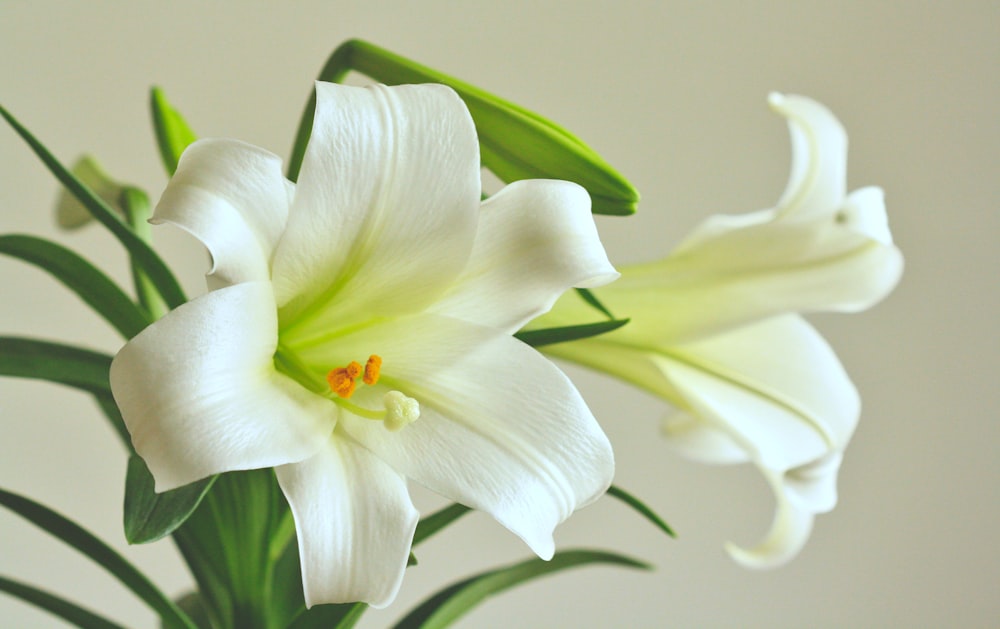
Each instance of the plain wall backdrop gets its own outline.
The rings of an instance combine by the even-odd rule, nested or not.
[[[346,38],[362,37],[504,96],[557,121],[579,135],[633,181],[644,196],[638,216],[599,220],[606,248],[618,264],[658,258],[708,214],[750,211],[774,205],[786,181],[789,157],[786,126],[765,104],[769,90],[806,94],[827,104],[845,124],[850,138],[849,187],[877,184],[886,189],[891,228],[908,264],[901,285],[885,302],[864,314],[811,317],[838,352],[863,395],[864,411],[840,475],[840,505],[819,519],[805,552],[784,569],[751,573],[733,564],[721,550],[726,539],[748,544],[767,531],[773,502],[763,480],[749,467],[712,468],[670,455],[656,434],[667,405],[604,377],[568,368],[616,446],[617,483],[647,500],[681,533],[669,540],[617,502],[607,498],[578,513],[556,532],[559,547],[595,546],[646,558],[658,567],[653,573],[586,567],[493,598],[458,626],[979,627],[1000,625],[1000,545],[996,540],[1000,473],[997,377],[998,254],[1000,179],[1000,5],[995,2],[494,2],[71,2],[0,0],[0,101],[64,161],[92,152],[115,178],[141,185],[156,200],[165,182],[148,120],[147,89],[159,84],[200,135],[236,137],[286,156],[312,81],[329,53]],[[119,548],[174,595],[192,582],[169,542],[129,549],[120,534],[125,454],[87,396],[48,383],[0,379],[0,487],[24,493],[70,516]],[[0,571],[73,598],[129,626],[154,627],[153,614],[101,570],[12,514],[0,511]],[[51,217],[58,185],[12,130],[0,124],[0,232],[35,233],[70,245],[126,282],[125,257],[98,226],[72,234],[58,232]],[[113,331],[40,270],[0,258],[0,334],[40,335],[113,353],[120,344]],[[489,518],[475,514],[421,549],[419,566],[409,570],[396,606],[365,616],[364,627],[384,626],[432,591],[474,571],[528,557],[529,550]],[[200,293],[206,256],[190,238],[160,227],[155,236],[191,294]],[[7,627],[63,626],[51,617],[0,593],[0,625]],[[425,509],[441,503],[422,494]]]

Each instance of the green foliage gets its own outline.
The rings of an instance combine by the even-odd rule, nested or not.
[[[138,236],[118,218],[114,211],[95,193],[68,170],[24,127],[5,109],[0,106],[0,113],[36,154],[50,171],[83,205],[95,218],[111,231],[127,250],[135,262],[148,276],[164,300],[172,309],[186,302],[186,297],[170,270],[162,260],[143,239]]]
[[[25,497],[0,489],[0,504],[79,551],[109,572],[155,611],[159,616],[165,628],[197,629],[191,620],[145,576],[110,547],[78,525],[55,512]]]
[[[184,523],[197,507],[217,477],[213,476],[167,492],[154,493],[154,480],[145,463],[138,455],[132,454],[129,460],[127,473],[124,506],[124,532],[129,544],[139,544],[153,542],[173,532],[176,528]]]
[[[113,281],[83,258],[65,247],[43,239],[26,235],[0,235],[0,254],[5,254],[35,265],[48,272],[74,292],[96,312],[104,318],[127,339],[133,337],[150,323],[149,314],[136,304]]]
[[[47,611],[83,629],[124,629],[124,627],[97,615],[92,612],[62,598],[21,582],[5,578],[0,575],[0,590]]]
[[[617,498],[633,509],[661,530],[671,537],[676,537],[675,533],[669,525],[658,515],[644,503],[633,495],[621,488],[613,485],[608,490],[608,495]]]
[[[455,503],[421,519],[416,529],[413,539],[412,545],[415,546],[422,542],[452,523],[460,517],[470,511],[469,507]]]
[[[426,600],[395,625],[396,629],[438,629],[448,626],[487,598],[510,588],[542,576],[574,567],[597,563],[609,564],[642,569],[650,569],[649,564],[614,553],[589,550],[568,550],[556,554],[550,561],[534,558],[506,567],[484,572],[449,586]]]
[[[583,339],[610,332],[623,326],[628,323],[630,319],[621,319],[585,324],[534,330],[523,330],[513,335],[518,339],[536,348],[547,345]]]

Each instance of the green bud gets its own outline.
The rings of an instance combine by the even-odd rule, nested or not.
[[[153,125],[162,160],[168,175],[174,175],[180,156],[187,147],[196,140],[196,136],[179,112],[170,105],[161,89],[157,87],[153,87],[150,94],[150,106]]]
[[[84,155],[75,162],[71,169],[72,174],[88,187],[109,206],[120,214],[124,214],[120,201],[121,195],[126,186],[111,179],[92,156]],[[90,222],[93,218],[92,214],[66,188],[62,188],[58,197],[56,207],[56,219],[59,227],[69,230],[76,229]]]
[[[505,182],[531,178],[546,178],[572,181],[586,188],[592,198],[594,214],[632,215],[639,200],[639,194],[629,182],[581,140],[563,128],[537,114],[473,86],[366,42],[358,40],[349,40],[336,49],[318,77],[323,81],[340,82],[349,71],[354,70],[383,83],[391,85],[413,83],[442,83],[454,89],[465,102],[477,127],[483,165]],[[290,177],[297,173],[308,136],[313,104],[309,104],[290,163]]]

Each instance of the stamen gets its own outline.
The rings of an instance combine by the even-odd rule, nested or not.
[[[362,370],[361,365],[353,360],[347,367],[337,368],[330,371],[327,375],[327,381],[331,390],[339,396],[346,399],[350,398],[354,392],[356,387],[356,379]]]
[[[380,373],[380,368],[382,364],[382,358],[377,355],[371,355],[368,359],[364,368],[363,382],[368,385],[373,385],[377,383]]]
[[[387,429],[391,431],[397,431],[417,420],[420,415],[420,407],[418,401],[405,395],[398,391],[393,390],[386,393],[383,399],[386,409],[386,416],[384,420],[384,424]]]

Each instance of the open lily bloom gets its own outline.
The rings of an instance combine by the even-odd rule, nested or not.
[[[318,83],[315,120],[298,184],[285,180],[278,156],[232,140],[201,140],[187,149],[155,212],[153,221],[174,223],[202,240],[213,256],[209,293],[178,308],[131,340],[117,355],[111,369],[111,386],[135,445],[162,492],[225,471],[273,467],[295,518],[307,605],[363,600],[379,608],[391,602],[399,589],[418,515],[407,494],[406,479],[414,480],[457,502],[488,512],[544,558],[553,556],[553,527],[606,490],[614,472],[610,445],[570,380],[544,357],[511,336],[529,320],[545,311],[568,287],[601,285],[617,277],[599,241],[585,190],[572,183],[542,180],[519,181],[480,204],[480,165],[475,128],[463,103],[449,88],[432,85],[360,88]]]
[[[734,558],[747,566],[764,567],[780,564],[796,555],[809,536],[814,514],[831,510],[836,502],[836,478],[843,450],[854,430],[861,410],[857,392],[830,347],[797,313],[811,311],[856,311],[871,306],[890,292],[900,277],[903,260],[890,235],[881,190],[870,187],[846,194],[846,134],[837,119],[823,106],[804,97],[771,95],[771,106],[789,121],[794,155],[789,183],[776,208],[743,215],[710,217],[665,259],[624,269],[620,281],[599,291],[598,298],[618,316],[631,318],[629,325],[600,337],[545,347],[548,353],[618,376],[670,401],[679,410],[664,423],[669,444],[697,460],[720,463],[752,462],[760,468],[776,494],[777,510],[770,534],[756,548],[727,547]],[[593,320],[594,311],[575,295],[567,295],[531,327],[547,327]]]

